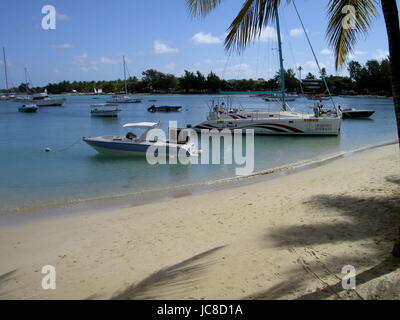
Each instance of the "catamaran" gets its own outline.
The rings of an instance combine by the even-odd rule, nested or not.
[[[193,127],[197,131],[201,131],[202,129],[217,130],[253,129],[256,135],[338,135],[340,131],[342,114],[333,103],[334,110],[324,111],[317,107],[314,108],[314,112],[310,114],[308,113],[297,112],[287,104],[288,99],[286,95],[285,84],[285,72],[283,62],[282,44],[280,31],[279,16],[278,11],[276,11],[276,17],[277,33],[280,67],[280,96],[275,99],[277,104],[280,106],[280,110],[275,111],[265,110],[246,110],[232,107],[228,101],[218,102],[212,101],[208,108],[210,109],[207,120]],[[329,91],[324,77],[323,77],[327,90]],[[316,62],[319,68],[319,64],[314,53]],[[306,31],[303,24],[304,31]]]
[[[111,99],[107,100],[107,103],[119,103],[123,104],[132,103],[141,103],[142,101],[142,99],[138,98],[134,98],[128,94],[127,86],[126,71],[126,67],[125,56],[123,56],[124,77],[124,81],[125,89],[124,93],[116,94],[111,97]]]

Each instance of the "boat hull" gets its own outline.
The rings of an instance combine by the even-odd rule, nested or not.
[[[163,106],[157,107],[151,106],[153,107],[149,107],[148,110],[150,112],[178,112],[183,107],[179,106]]]
[[[110,111],[91,111],[91,116],[94,117],[118,117],[118,112],[119,114],[120,110],[114,110]]]
[[[370,110],[365,110],[349,111],[345,111],[344,109],[343,114],[343,118],[368,118],[374,114],[375,112],[376,111]]]
[[[20,112],[27,113],[33,113],[37,112],[38,108],[36,107],[21,107],[17,110]]]
[[[194,127],[193,129],[199,132],[203,129],[229,130],[242,129],[244,133],[247,130],[254,130],[254,135],[304,135],[327,136],[336,136],[340,133],[341,119],[339,118],[316,118],[314,119],[295,119],[291,120],[273,119],[260,119],[256,120],[248,119],[237,119],[233,121],[225,120],[208,120]]]
[[[47,100],[33,100],[33,101],[37,106],[42,107],[60,106],[64,105],[65,99],[55,99],[51,98]]]
[[[82,140],[98,152],[102,154],[118,156],[136,156],[134,157],[142,156],[146,156],[148,148],[152,145],[145,143],[129,143],[122,141],[101,141],[103,137],[97,138],[86,138],[86,137]],[[180,150],[184,149],[187,155],[190,155],[187,150],[181,147],[177,146],[172,146],[154,145],[159,147],[158,154],[177,155]]]

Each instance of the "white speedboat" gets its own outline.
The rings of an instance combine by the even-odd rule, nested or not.
[[[90,112],[91,116],[98,117],[117,117],[119,112],[122,110],[118,109],[118,104],[93,104]]]
[[[156,147],[157,153],[160,154],[177,155],[183,152],[188,156],[196,155],[197,152],[195,144],[187,140],[183,141],[165,141],[156,139],[152,140],[148,140],[148,134],[151,129],[159,128],[160,123],[150,122],[142,122],[138,123],[129,123],[122,126],[130,131],[124,136],[110,136],[88,137],[84,137],[83,140],[84,141],[93,148],[100,153],[115,155],[130,156],[145,156],[149,147]],[[142,131],[141,135],[136,131]]]

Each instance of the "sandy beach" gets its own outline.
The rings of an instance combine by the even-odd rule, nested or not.
[[[0,227],[0,299],[400,299],[400,260],[391,257],[390,253],[400,225],[400,163],[398,145],[389,145],[351,155],[317,167],[253,184],[95,214],[48,220],[24,225]],[[42,268],[45,264],[56,267],[56,290],[42,290]],[[357,273],[355,290],[343,290],[342,285],[342,268],[346,265],[353,265]]]

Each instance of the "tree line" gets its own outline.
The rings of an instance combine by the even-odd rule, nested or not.
[[[151,69],[142,72],[141,80],[134,76],[127,79],[127,92],[132,93],[201,93],[217,93],[221,91],[266,91],[279,89],[280,76],[279,72],[272,78],[268,80],[262,78],[256,79],[226,80],[221,78],[211,71],[207,76],[199,71],[195,72],[185,71],[181,77]],[[356,61],[350,61],[348,65],[349,77],[330,75],[326,75],[326,70],[322,68],[322,73],[325,77],[330,91],[334,94],[368,94],[391,95],[390,66],[388,58],[380,61],[370,60],[363,65]],[[110,81],[64,81],[57,83],[50,83],[44,87],[30,88],[34,92],[41,92],[45,89],[52,94],[57,94],[74,92],[83,93],[93,93],[95,88],[100,89],[105,93],[116,93],[125,91],[124,80],[119,79]],[[288,69],[284,71],[287,92],[300,93],[304,90],[307,94],[307,86],[302,86],[294,69]],[[322,78],[309,72],[304,79],[320,79]],[[26,84],[22,83],[18,88],[13,91],[26,92]],[[321,94],[324,90],[321,85]]]

